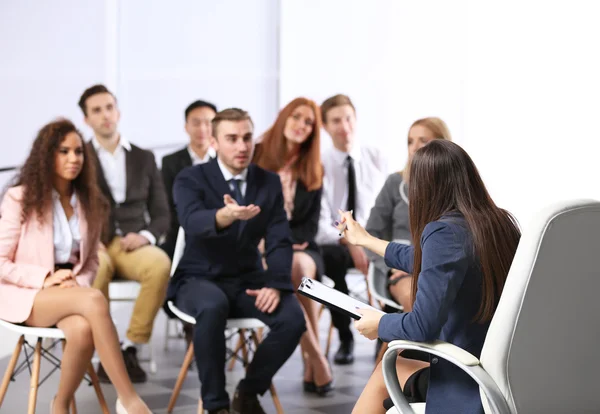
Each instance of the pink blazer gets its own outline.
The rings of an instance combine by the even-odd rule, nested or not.
[[[21,202],[23,188],[19,186],[8,189],[0,207],[0,319],[16,323],[24,322],[30,315],[35,295],[42,289],[45,279],[54,269],[54,251],[52,209],[48,211],[45,222],[42,226],[34,213],[25,223],[21,222],[22,211]],[[80,260],[73,270],[77,283],[81,286],[90,287],[98,268],[98,238],[91,240],[89,238],[87,222],[78,203],[81,239],[80,248]]]

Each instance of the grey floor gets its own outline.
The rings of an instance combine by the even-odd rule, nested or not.
[[[299,348],[277,374],[274,382],[286,414],[346,414],[350,412],[372,371],[374,366],[374,343],[356,335],[356,360],[353,365],[345,366],[332,365],[335,380],[336,390],[333,395],[323,398],[302,393],[302,365]],[[169,349],[164,351],[164,343],[166,318],[161,312],[155,324],[153,347],[158,366],[157,374],[149,374],[149,379],[147,383],[136,386],[137,390],[153,411],[158,414],[166,413],[167,405],[185,353],[185,341],[181,339],[174,339],[169,342]],[[8,392],[0,410],[1,413],[26,413],[29,388],[29,374],[25,370],[9,387]],[[189,370],[187,377],[173,413],[180,414],[196,414],[199,391],[199,382],[195,370]],[[91,414],[100,412],[93,388],[83,383],[76,395],[78,414]],[[49,401],[56,392],[59,376],[57,371],[39,388],[37,413],[49,413]],[[227,374],[227,387],[231,396],[238,382],[243,376],[243,369],[238,362],[233,371]],[[118,329],[122,331],[127,325],[130,309],[125,305],[113,312]],[[117,395],[111,385],[102,385],[103,391],[112,413]],[[330,319],[328,312],[324,312],[320,322],[321,343],[325,348],[325,341]],[[275,408],[268,392],[262,399],[262,405],[268,413],[275,413]],[[0,359],[0,372],[4,373],[9,357]],[[52,365],[43,361],[41,379],[49,370]],[[334,335],[332,354],[338,348],[337,335]]]

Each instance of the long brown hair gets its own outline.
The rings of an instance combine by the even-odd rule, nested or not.
[[[292,168],[293,179],[299,179],[309,191],[317,190],[322,187],[323,170],[320,153],[320,138],[321,120],[318,106],[315,102],[306,98],[301,97],[293,100],[281,110],[275,122],[269,130],[265,132],[260,143],[255,150],[254,161],[258,166],[267,170],[276,172],[280,170],[288,160],[288,149],[284,132],[286,122],[296,108],[302,105],[309,106],[315,115],[315,122],[311,133],[307,139],[301,144],[297,162]]]
[[[425,226],[430,222],[437,220],[445,214],[451,212],[459,212],[464,216],[472,237],[475,256],[479,262],[483,274],[481,303],[474,321],[487,322],[492,318],[504,286],[520,237],[520,232],[513,216],[506,211],[497,207],[491,198],[471,158],[459,145],[446,140],[434,140],[417,151],[412,159],[409,186],[409,206],[410,224],[414,248],[413,303],[416,297],[418,276],[421,270],[422,253],[420,239]]]
[[[446,123],[441,119],[437,117],[427,117],[416,120],[410,127],[409,130],[409,135],[411,129],[416,126],[421,126],[427,128],[434,135],[435,139],[442,139],[452,141],[452,138],[448,127]],[[407,162],[405,168],[399,173],[403,176],[403,180],[407,183],[409,179],[410,165],[411,160],[407,158]]]
[[[16,179],[16,185],[23,185],[22,210],[22,220],[26,222],[34,213],[41,224],[45,221],[47,211],[51,208],[52,199],[53,179],[55,175],[55,158],[60,145],[69,133],[74,132],[81,138],[84,160],[81,172],[72,182],[85,215],[90,230],[94,231],[94,236],[99,236],[107,220],[108,203],[98,187],[95,162],[83,140],[82,135],[77,129],[72,122],[66,119],[58,119],[42,127],[34,141],[29,155]]]

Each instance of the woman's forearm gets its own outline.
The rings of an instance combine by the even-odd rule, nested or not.
[[[360,245],[365,248],[381,256],[385,256],[385,252],[390,242],[388,241],[382,240],[370,235],[367,235]]]

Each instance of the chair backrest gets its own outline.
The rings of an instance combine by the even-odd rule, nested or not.
[[[597,377],[600,370],[600,360],[597,349],[600,338],[600,246],[600,202],[588,200],[558,203],[541,212],[524,230],[500,301],[488,333],[481,356],[481,364],[499,386],[514,413],[538,413],[597,412],[600,408],[600,389]]]
[[[171,278],[173,276],[182,257],[185,249],[185,233],[182,227],[179,227],[178,233],[174,250],[170,274]]]
[[[387,283],[388,279],[387,274],[385,274],[371,262],[369,268],[367,277],[369,290],[374,299],[384,304],[402,311],[402,306],[395,302],[389,293]],[[409,245],[412,243],[408,240],[402,240],[394,240],[394,242]]]

